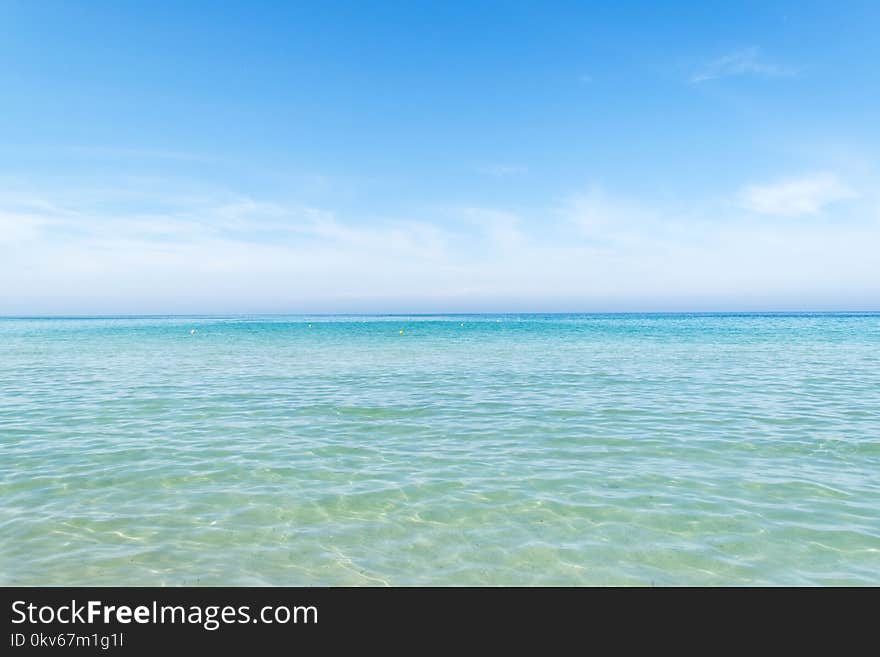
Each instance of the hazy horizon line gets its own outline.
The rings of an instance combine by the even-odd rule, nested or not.
[[[880,314],[879,309],[860,309],[740,310],[652,310],[602,311],[598,310],[586,311],[500,311],[474,312],[470,311],[426,312],[233,312],[189,313],[49,313],[23,314],[0,314],[0,319],[102,319],[125,318],[201,318],[224,317],[416,317],[471,316],[475,317],[492,316],[556,316],[579,315],[774,315],[801,315]]]

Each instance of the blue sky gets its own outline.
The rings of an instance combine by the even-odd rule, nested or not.
[[[0,0],[0,314],[90,313],[578,311],[880,309],[880,8],[877,2],[536,3],[40,2]]]

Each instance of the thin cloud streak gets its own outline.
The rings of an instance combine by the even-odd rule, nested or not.
[[[770,63],[762,59],[760,48],[753,46],[732,52],[709,62],[689,79],[690,84],[699,84],[722,78],[747,75],[752,75],[769,78],[788,77],[796,75],[796,70]]]
[[[527,215],[489,207],[450,208],[442,223],[420,220],[356,221],[325,209],[231,195],[212,204],[208,199],[166,202],[173,209],[164,213],[117,212],[54,198],[13,209],[0,201],[0,314],[50,313],[446,311],[456,309],[482,310],[687,309],[712,301],[743,308],[750,298],[780,304],[791,298],[832,299],[842,290],[862,298],[880,298],[880,272],[874,247],[880,240],[880,222],[778,222],[716,206],[711,215],[691,217],[674,208],[616,197],[597,186]],[[811,208],[799,201],[794,208]]]
[[[771,184],[747,186],[740,195],[741,206],[745,209],[759,214],[792,217],[820,214],[827,206],[838,202],[857,198],[857,194],[833,173],[818,173],[780,181]]]
[[[475,172],[488,176],[496,178],[505,178],[524,174],[528,172],[527,166],[512,164],[492,164],[477,167]]]

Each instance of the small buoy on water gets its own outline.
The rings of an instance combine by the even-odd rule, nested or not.
[[[401,334],[404,334],[404,330],[400,330],[399,333],[399,334],[403,335]]]
[[[308,327],[311,328],[313,327],[312,324],[308,324]]]
[[[190,334],[193,335],[196,333],[196,329],[191,329]]]

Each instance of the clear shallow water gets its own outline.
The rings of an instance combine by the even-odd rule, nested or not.
[[[0,584],[194,584],[363,585],[386,584],[880,584],[880,314],[811,315],[677,315],[0,319]]]

